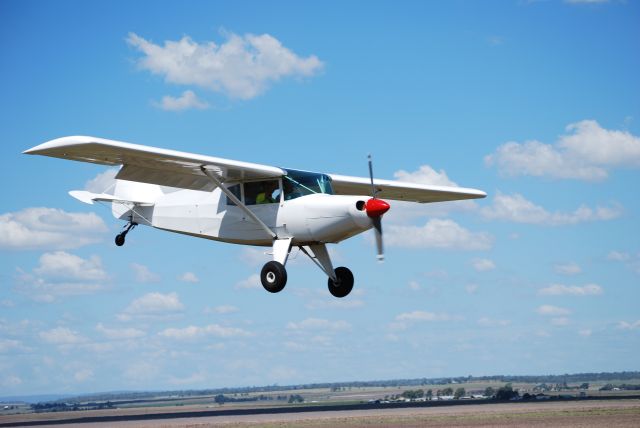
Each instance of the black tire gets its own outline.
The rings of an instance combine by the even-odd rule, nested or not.
[[[276,261],[270,261],[265,264],[261,271],[261,282],[263,286],[268,292],[275,293],[280,292],[285,287],[287,280],[287,273],[285,267],[280,263]]]
[[[334,282],[330,277],[328,280],[328,287],[331,294],[335,297],[342,298],[347,296],[351,291],[353,287],[354,283],[354,277],[352,273],[348,268],[344,267],[339,267],[334,270],[338,282]]]
[[[115,238],[115,244],[118,246],[123,246],[125,242],[125,235],[123,234],[117,234]]]

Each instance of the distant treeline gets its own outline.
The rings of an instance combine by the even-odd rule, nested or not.
[[[218,395],[267,393],[288,390],[319,389],[345,390],[349,388],[370,387],[389,387],[412,386],[441,385],[457,383],[480,382],[493,381],[503,383],[572,383],[606,381],[618,380],[622,381],[640,378],[640,372],[636,371],[629,372],[615,372],[585,373],[554,375],[528,375],[524,376],[510,375],[476,376],[429,378],[401,379],[366,381],[359,381],[324,383],[315,383],[295,385],[276,385],[192,390],[156,391],[134,392],[128,391],[93,394],[64,399],[58,401],[68,403],[94,401],[143,400],[161,397],[182,398],[200,396],[214,396]]]

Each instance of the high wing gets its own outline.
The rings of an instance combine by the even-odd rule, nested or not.
[[[471,199],[482,198],[486,197],[486,193],[480,190],[468,188],[430,185],[427,185],[405,182],[378,179],[374,179],[374,186],[376,190],[376,197],[384,199],[408,201],[423,203],[438,202]],[[371,182],[369,178],[345,176],[332,174],[329,174],[332,180],[333,189],[336,194],[343,195],[364,195],[371,194]]]
[[[218,176],[222,182],[229,182],[280,177],[284,175],[285,171],[276,167],[207,156],[87,136],[70,136],[49,141],[25,151],[24,154],[34,154],[113,166],[123,165],[115,178],[119,179],[195,190],[212,191],[216,185],[200,170],[204,167]]]

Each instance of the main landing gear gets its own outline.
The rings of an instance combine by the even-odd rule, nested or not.
[[[341,267],[333,268],[329,254],[324,244],[316,244],[307,246],[300,246],[301,251],[307,255],[328,277],[328,288],[330,293],[334,296],[340,298],[346,297],[352,290],[354,283],[354,277],[351,271],[345,267]],[[273,248],[273,260],[266,263],[262,268],[260,278],[263,286],[269,293],[276,293],[281,291],[285,287],[287,280],[287,274],[285,266],[291,246],[291,239],[274,240]]]
[[[137,223],[131,221],[125,226],[124,230],[115,237],[115,244],[118,246],[123,246],[125,242],[125,238],[126,236],[129,232],[130,231],[137,226]]]

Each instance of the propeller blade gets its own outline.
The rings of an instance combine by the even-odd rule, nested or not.
[[[377,256],[378,260],[382,262],[384,259],[383,238],[382,231],[382,227],[381,216],[373,217],[372,220],[375,234],[377,250]]]
[[[374,184],[373,175],[372,162],[372,158],[370,153],[368,156],[368,162],[370,178],[372,190],[372,197],[375,198],[376,192]]]

